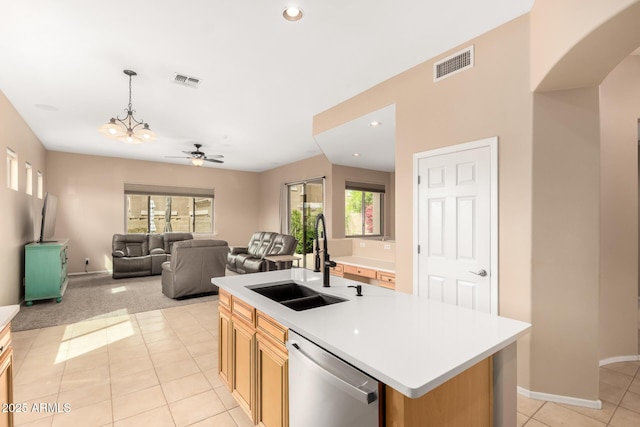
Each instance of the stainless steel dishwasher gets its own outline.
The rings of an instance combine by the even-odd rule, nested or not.
[[[378,381],[365,374],[290,329],[287,344],[289,355],[289,409],[290,427],[376,427],[379,422],[379,410]]]

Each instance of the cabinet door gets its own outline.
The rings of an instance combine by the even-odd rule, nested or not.
[[[10,347],[9,350],[5,352],[0,360],[0,402],[9,404],[13,402],[13,372],[12,370],[13,352]],[[13,426],[13,413],[10,411],[2,411],[0,414],[0,427],[6,427]]]
[[[232,373],[231,377],[232,385],[232,393],[240,405],[249,415],[251,419],[255,422],[255,376],[254,372],[255,362],[255,329],[233,315],[232,320]]]
[[[232,364],[231,366],[232,359],[231,350],[232,346],[231,335],[232,337],[231,326],[231,313],[220,306],[219,311],[218,328],[219,326],[218,341],[218,356],[219,364],[218,368],[219,376],[223,383],[231,390],[231,380]]]
[[[257,407],[257,420],[260,426],[271,427],[288,427],[288,357],[286,351],[259,333],[256,338],[257,346],[257,394],[258,398]]]

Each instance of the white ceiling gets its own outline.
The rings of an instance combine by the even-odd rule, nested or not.
[[[379,110],[372,112],[339,126],[316,135],[315,139],[323,153],[332,164],[370,169],[389,172],[395,171],[395,105],[390,105]],[[377,126],[371,126],[372,122],[377,122]]]
[[[312,136],[313,116],[405,70],[529,11],[534,0],[378,0],[322,1],[300,0],[181,0],[114,0],[107,2],[89,2],[85,0],[0,0],[0,88],[49,150],[187,164],[188,160],[166,159],[201,143],[206,154],[224,154],[224,165],[211,164],[206,167],[253,171],[262,171],[321,153]],[[137,119],[144,119],[159,136],[155,143],[132,145],[106,139],[96,129],[113,116],[122,114],[128,102],[128,80],[121,70],[130,68],[139,74],[133,81],[133,105]],[[285,6],[295,4],[304,10],[303,20],[288,23],[280,15]],[[171,83],[175,72],[202,79],[197,90]]]

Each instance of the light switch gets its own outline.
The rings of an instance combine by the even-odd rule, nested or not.
[[[359,246],[360,248],[364,248],[366,246],[365,242],[359,242]]]
[[[389,244],[384,244],[384,248],[385,250],[389,250],[391,249],[391,245]]]

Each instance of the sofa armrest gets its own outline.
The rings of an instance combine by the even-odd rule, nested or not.
[[[160,248],[155,248],[151,250],[150,254],[153,255],[160,255],[165,254],[165,253],[164,249]]]
[[[112,252],[112,256],[117,258],[121,258],[126,256],[125,255],[124,251],[118,250],[116,250]]]
[[[239,254],[244,254],[248,253],[248,247],[244,246],[232,246],[230,247],[229,248],[229,253],[234,255]]]

